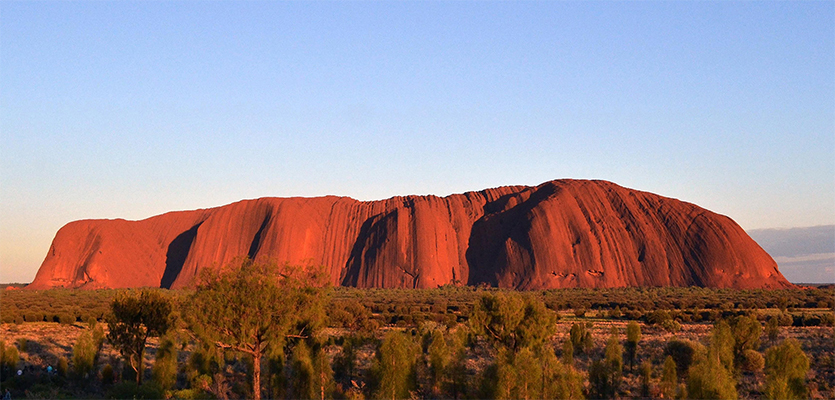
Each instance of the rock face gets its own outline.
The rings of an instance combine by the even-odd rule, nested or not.
[[[111,220],[87,220],[72,222],[60,229],[30,289],[143,287],[186,288],[202,268],[217,268],[236,257],[267,258],[281,262],[306,263],[328,266],[334,285],[395,288],[429,288],[447,284],[480,284],[521,289],[585,287],[596,288],[632,286],[691,286],[747,288],[783,288],[792,286],[780,273],[774,260],[731,219],[682,201],[622,187],[606,181],[554,180],[534,187],[522,186],[503,187],[447,196],[405,196],[367,203],[344,197],[294,198],[261,198],[203,210],[172,212],[139,221]]]

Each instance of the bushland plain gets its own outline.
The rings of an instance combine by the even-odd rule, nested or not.
[[[835,398],[835,290],[831,287],[766,290],[683,288],[572,289],[520,292],[484,287],[447,286],[436,289],[384,289],[316,288],[315,295],[321,306],[305,336],[285,339],[263,358],[259,394],[269,398],[671,398],[703,398],[707,395],[756,399],[795,395],[774,385],[775,373],[792,353],[792,344],[799,345],[808,367],[802,371],[803,398]],[[208,343],[190,327],[188,310],[196,292],[143,289],[81,291],[56,289],[43,291],[11,290],[2,291],[2,390],[20,398],[252,398],[252,356]],[[148,338],[140,383],[118,346],[108,339],[114,301],[151,292],[171,305],[170,328],[163,336]],[[711,374],[718,365],[728,382],[701,382],[699,374]],[[714,355],[720,364],[709,363]]]

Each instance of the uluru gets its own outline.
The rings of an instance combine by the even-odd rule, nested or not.
[[[202,268],[218,268],[237,257],[326,266],[335,285],[369,288],[430,288],[448,284],[486,285],[522,289],[694,286],[722,288],[787,288],[793,286],[780,273],[774,260],[731,219],[690,203],[624,187],[606,181],[565,179],[546,182],[536,186],[509,186],[446,196],[406,196],[377,201],[359,201],[348,197],[284,198],[259,198],[208,209],[171,212],[141,220],[81,220],[68,223],[58,231],[30,289],[67,288],[88,289],[138,287],[188,288]]]

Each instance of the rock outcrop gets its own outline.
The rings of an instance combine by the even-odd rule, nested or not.
[[[596,288],[634,286],[690,286],[746,288],[783,288],[792,286],[779,272],[775,261],[731,219],[686,202],[625,188],[606,181],[554,180],[534,187],[512,186],[446,196],[409,196],[364,202],[345,197],[291,198],[261,198],[203,210],[172,212],[139,221],[111,220],[84,220],[69,223],[59,230],[30,289],[147,287],[186,288],[202,268],[217,268],[236,257],[267,258],[281,262],[321,264],[329,268],[333,284],[359,287],[428,288],[446,284],[479,284],[522,289],[585,287]]]

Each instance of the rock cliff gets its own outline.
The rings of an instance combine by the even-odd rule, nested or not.
[[[447,196],[409,196],[364,202],[345,197],[291,198],[266,198],[247,200],[211,209],[172,212],[139,221],[113,220],[81,220],[60,228],[30,289],[147,287],[186,288],[202,268],[216,268],[239,256],[327,266],[334,284],[359,287],[428,288],[446,284],[487,284],[506,288],[535,289],[579,287],[668,286],[691,286],[747,288],[783,288],[792,286],[779,272],[775,261],[731,219],[686,202],[625,188],[607,181],[555,180],[534,187],[510,186]]]

